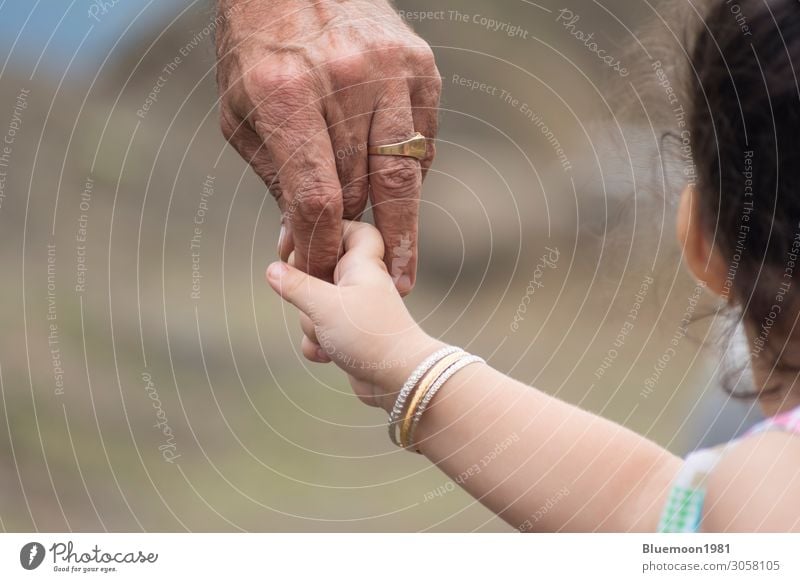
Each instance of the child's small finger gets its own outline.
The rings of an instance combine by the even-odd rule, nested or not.
[[[310,361],[317,363],[330,363],[331,359],[330,358],[319,345],[312,341],[307,337],[303,337],[301,344],[301,349],[304,357]]]
[[[384,256],[384,245],[383,240],[378,230],[370,224],[358,222],[350,222],[348,221],[344,223],[343,244],[345,253],[354,253],[364,257],[382,260]]]
[[[388,273],[384,261],[384,250],[383,241],[380,234],[374,226],[365,223],[345,222],[344,234],[343,238],[345,253],[340,260],[335,271],[334,281],[338,284],[348,285],[369,282],[374,282]]]
[[[319,344],[316,331],[316,327],[310,317],[305,314],[301,312],[300,315],[300,322],[301,328],[306,337],[310,339],[314,344]]]

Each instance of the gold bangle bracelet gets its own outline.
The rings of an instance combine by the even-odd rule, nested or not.
[[[464,368],[474,363],[485,363],[484,359],[478,356],[472,355],[465,355],[467,356],[459,360],[446,369],[436,380],[426,392],[418,404],[414,413],[408,434],[408,446],[413,448],[417,453],[422,454],[415,439],[415,433],[418,425],[431,402],[439,391],[449,380],[454,375]]]
[[[453,364],[462,358],[469,355],[463,351],[459,351],[443,358],[422,378],[413,396],[404,416],[401,426],[400,435],[400,443],[403,448],[407,448],[411,445],[408,441],[409,432],[413,417],[418,404],[430,387],[441,374]]]

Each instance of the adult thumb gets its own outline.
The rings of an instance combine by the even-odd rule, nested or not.
[[[309,275],[283,262],[274,262],[267,268],[267,280],[271,287],[284,299],[311,317],[315,306],[326,301],[330,293],[335,290],[335,286],[322,280]]]

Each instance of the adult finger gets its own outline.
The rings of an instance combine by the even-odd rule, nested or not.
[[[420,163],[415,158],[390,155],[369,155],[371,197],[375,223],[383,238],[385,246],[385,263],[400,294],[407,294],[413,287],[416,275],[418,221],[422,178]],[[415,134],[410,100],[405,83],[401,83],[396,91],[392,93],[391,101],[384,101],[375,111],[370,134],[370,145],[383,145],[408,139]]]
[[[328,95],[326,104],[327,118],[330,126],[329,132],[335,158],[337,172],[342,191],[343,217],[349,220],[358,220],[367,206],[369,184],[367,146],[372,110],[372,103],[364,104],[365,87],[361,86],[345,88]]]
[[[342,195],[327,124],[321,110],[317,88],[309,74],[299,72],[279,82],[273,81],[264,84],[276,88],[251,113],[252,125],[263,142],[278,173],[287,202],[285,214],[294,239],[297,267],[317,277],[331,281],[338,256],[341,239],[341,224],[343,209]]]
[[[413,119],[415,130],[429,138],[426,156],[420,161],[423,181],[432,163],[436,152],[435,139],[438,134],[438,116],[442,83],[441,77],[433,61],[432,52],[429,57],[430,61],[427,67],[431,74],[412,78],[409,83]]]

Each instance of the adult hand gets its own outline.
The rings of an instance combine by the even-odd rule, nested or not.
[[[434,142],[429,140],[427,157],[420,161],[409,157],[367,155],[367,146],[403,141],[418,132],[430,138],[435,138],[441,82],[430,47],[409,28],[385,0],[218,0],[218,81],[221,97],[221,122],[223,134],[256,171],[277,200],[283,214],[278,254],[285,260],[294,248],[296,265],[314,276],[331,281],[341,246],[343,219],[358,219],[371,199],[375,222],[385,242],[387,267],[400,293],[408,293],[415,284],[419,203],[422,180],[434,157]]]

